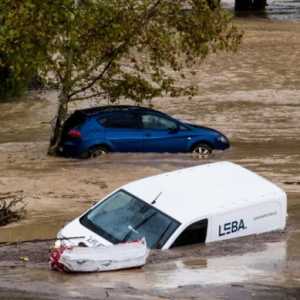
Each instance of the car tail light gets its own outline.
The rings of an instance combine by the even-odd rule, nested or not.
[[[80,138],[81,136],[81,135],[80,131],[75,129],[71,129],[68,133],[68,137],[69,136],[73,138]]]

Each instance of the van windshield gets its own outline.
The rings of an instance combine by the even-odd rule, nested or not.
[[[80,219],[80,223],[114,244],[122,242],[131,241],[145,237],[149,248],[161,248],[181,223],[168,216],[154,207],[123,190],[119,190],[91,210]]]

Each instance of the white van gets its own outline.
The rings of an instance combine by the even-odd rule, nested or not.
[[[82,243],[88,246],[107,245],[120,243],[139,239],[145,237],[149,248],[167,249],[177,246],[199,243],[206,243],[284,229],[286,225],[287,209],[287,197],[284,191],[274,184],[258,175],[236,164],[229,162],[217,162],[179,170],[141,179],[122,186],[92,207],[82,215],[68,224],[59,232],[57,237],[63,240],[65,244],[76,245]]]

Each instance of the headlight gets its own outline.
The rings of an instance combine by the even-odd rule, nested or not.
[[[56,240],[54,244],[54,248],[58,249],[59,248],[63,245],[62,244],[61,240]]]
[[[225,144],[226,143],[228,143],[227,138],[223,136],[219,136],[218,139],[218,141]]]

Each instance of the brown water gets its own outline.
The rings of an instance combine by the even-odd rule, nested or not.
[[[8,103],[0,104],[1,115],[0,126],[0,191],[24,190],[29,212],[26,220],[0,229],[0,241],[10,241],[53,237],[65,222],[72,219],[98,199],[119,186],[137,178],[211,161],[228,160],[238,163],[266,177],[280,186],[288,193],[288,227],[284,235],[271,234],[255,239],[246,239],[197,248],[169,251],[165,253],[155,253],[149,264],[144,269],[83,276],[71,276],[49,272],[44,265],[23,267],[9,269],[4,259],[0,268],[0,287],[12,287],[17,284],[23,289],[36,293],[44,290],[54,294],[83,297],[87,295],[95,297],[101,287],[105,289],[118,289],[132,296],[130,289],[142,290],[145,297],[157,297],[151,292],[160,290],[159,295],[173,295],[178,299],[188,298],[187,287],[192,285],[194,293],[199,292],[198,287],[214,286],[212,294],[205,294],[210,300],[222,293],[216,286],[224,286],[232,292],[232,284],[243,285],[248,293],[253,290],[248,284],[263,285],[285,289],[300,286],[300,110],[299,92],[300,87],[300,23],[252,20],[238,22],[245,31],[245,39],[238,54],[222,54],[210,57],[191,79],[198,84],[201,90],[201,95],[190,100],[184,98],[172,99],[155,99],[155,106],[177,117],[219,129],[229,136],[233,145],[229,151],[216,153],[208,160],[197,161],[187,154],[113,154],[94,160],[68,160],[60,158],[50,158],[46,156],[49,122],[55,110],[55,92],[49,92],[38,100],[33,96],[16,104]],[[181,298],[180,291],[185,291]],[[262,295],[256,290],[256,295]]]

